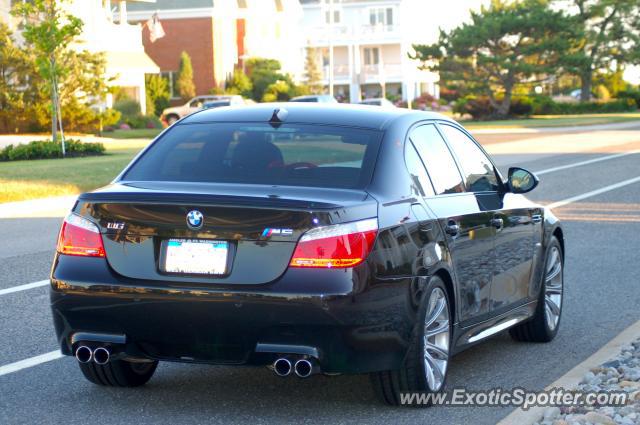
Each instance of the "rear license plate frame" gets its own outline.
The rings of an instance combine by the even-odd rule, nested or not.
[[[169,238],[161,241],[160,247],[159,264],[158,263],[160,272],[167,275],[191,277],[212,278],[220,278],[228,276],[231,268],[230,265],[234,252],[234,245],[228,241],[224,240],[214,239],[175,238],[174,238]],[[180,270],[173,264],[169,264],[169,268],[167,263],[172,261],[168,253],[169,247],[171,243],[188,244],[200,244],[204,245],[209,244],[223,246],[226,251],[226,256],[222,262],[218,260],[210,272],[207,271],[201,272],[194,269]],[[221,249],[219,246],[212,249]]]

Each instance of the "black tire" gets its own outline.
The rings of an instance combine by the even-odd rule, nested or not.
[[[556,237],[552,237],[547,248],[538,302],[534,316],[530,320],[515,326],[509,330],[511,336],[514,340],[524,342],[549,342],[553,340],[557,334],[560,325],[562,309],[563,299],[564,280],[563,276],[564,270],[564,257],[562,247]],[[547,271],[554,249],[559,253],[560,269],[560,277],[562,281],[560,292],[560,313],[555,327],[551,328],[548,323],[545,313],[546,302],[545,295],[545,288],[547,276]]]
[[[83,374],[87,380],[97,385],[119,387],[136,387],[141,386],[147,383],[153,375],[158,365],[157,361],[152,362],[136,363],[123,360],[113,360],[103,365],[100,365],[93,362],[85,363],[78,363]]]
[[[435,389],[431,388],[428,381],[424,357],[425,346],[423,342],[425,334],[425,322],[429,300],[433,293],[438,288],[444,296],[449,317],[448,322],[448,347],[446,359],[448,365],[450,357],[451,333],[451,324],[452,320],[451,305],[445,284],[439,277],[435,276],[431,278],[420,306],[418,320],[414,329],[411,344],[404,364],[400,369],[373,373],[370,376],[374,391],[379,399],[387,404],[395,406],[401,405],[401,393],[433,393],[442,391],[446,384],[446,367],[441,386]],[[427,407],[431,404],[413,404],[409,406]]]
[[[170,127],[172,125],[180,119],[180,117],[174,114],[170,115],[166,118],[167,122],[167,123]]]

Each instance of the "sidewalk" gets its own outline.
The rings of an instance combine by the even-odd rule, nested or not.
[[[528,134],[551,133],[574,133],[594,131],[625,130],[632,129],[636,129],[640,130],[640,120],[636,121],[593,125],[582,125],[559,127],[520,128],[492,128],[474,127],[473,124],[469,124],[469,131],[474,134]]]
[[[72,195],[68,196],[64,196],[45,198],[14,202],[0,203],[0,219],[15,218],[31,218],[54,217],[63,217],[67,215],[73,206],[77,198],[77,195]]]

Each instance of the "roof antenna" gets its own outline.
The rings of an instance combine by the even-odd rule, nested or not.
[[[275,108],[273,114],[269,121],[270,124],[276,128],[280,126],[288,116],[288,112],[286,109],[282,108]]]

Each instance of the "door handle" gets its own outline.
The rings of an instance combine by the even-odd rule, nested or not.
[[[445,227],[445,231],[448,235],[453,236],[457,236],[460,230],[460,228],[458,224],[454,221],[450,219]]]
[[[491,220],[491,225],[495,228],[499,230],[503,228],[504,224],[504,222],[502,218],[494,218],[492,219]]]
[[[542,220],[542,215],[538,214],[533,214],[535,215],[532,215],[531,219],[533,223],[540,223]]]

